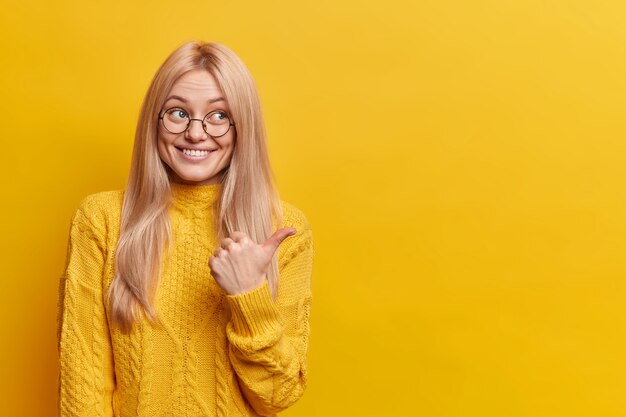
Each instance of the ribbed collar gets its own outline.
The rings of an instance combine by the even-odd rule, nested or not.
[[[170,184],[172,195],[172,206],[185,213],[195,213],[197,214],[208,211],[204,209],[210,208],[217,200],[221,193],[222,187],[222,183],[216,183],[204,185],[194,185],[178,183],[172,181]]]

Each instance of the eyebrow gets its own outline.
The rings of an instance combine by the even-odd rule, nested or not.
[[[188,103],[188,101],[182,97],[175,95],[171,95],[173,96],[169,96],[166,100],[166,102],[172,99],[175,99],[180,101],[184,103]],[[221,101],[225,101],[226,100],[222,97],[218,97],[208,100],[209,105],[210,104],[214,104],[213,103]]]

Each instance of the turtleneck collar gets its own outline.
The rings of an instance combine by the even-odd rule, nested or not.
[[[217,201],[221,193],[222,187],[222,183],[216,183],[204,185],[195,185],[178,183],[172,181],[170,184],[172,199],[172,206],[183,212],[201,212],[210,207]]]

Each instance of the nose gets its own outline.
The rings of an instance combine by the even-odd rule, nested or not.
[[[195,141],[204,140],[207,138],[207,133],[204,131],[203,122],[201,119],[190,119],[189,126],[185,133],[187,138]],[[200,123],[193,123],[198,122]]]

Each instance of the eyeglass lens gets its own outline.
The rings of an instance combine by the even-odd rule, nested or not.
[[[202,121],[202,124],[205,132],[211,136],[216,137],[222,136],[227,133],[231,125],[229,117],[224,111],[216,110],[207,114]],[[185,110],[178,108],[173,108],[166,111],[162,117],[162,121],[165,128],[170,132],[176,134],[182,133],[189,127],[191,120],[190,116]]]

